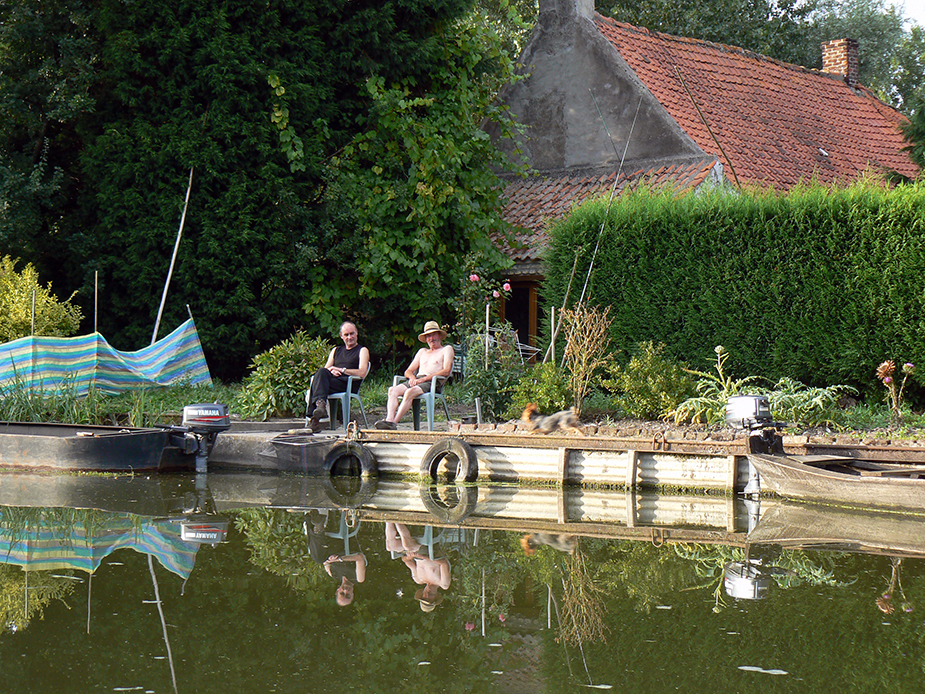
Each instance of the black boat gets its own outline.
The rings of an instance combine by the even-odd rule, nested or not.
[[[0,467],[73,471],[118,472],[136,472],[195,467],[204,472],[207,457],[219,432],[229,429],[230,423],[227,404],[198,404],[184,407],[182,425],[154,427],[128,427],[16,422],[0,422]]]

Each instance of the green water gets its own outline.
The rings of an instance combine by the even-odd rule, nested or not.
[[[7,628],[0,634],[1,692],[67,693],[100,692],[264,693],[275,692],[573,692],[596,686],[620,692],[916,692],[925,690],[925,582],[922,559],[840,551],[786,549],[772,545],[749,548],[749,558],[759,562],[767,587],[763,600],[734,599],[724,590],[723,569],[729,562],[745,560],[744,549],[723,544],[634,541],[585,536],[524,548],[524,533],[513,529],[432,527],[433,543],[420,547],[419,556],[449,563],[450,581],[432,612],[422,611],[409,565],[386,549],[385,524],[391,513],[326,509],[327,517],[258,506],[221,512],[231,522],[226,542],[211,546],[181,542],[177,521],[115,512],[0,507],[4,546],[0,562],[0,610]],[[338,583],[317,560],[346,552],[365,556],[366,580],[355,582],[353,603],[341,607],[334,599]],[[342,536],[342,519],[351,537],[324,536],[325,547],[311,547],[307,533],[314,518],[315,529]],[[423,524],[405,524],[417,540],[431,540]]]

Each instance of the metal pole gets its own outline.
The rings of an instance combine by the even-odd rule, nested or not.
[[[156,341],[160,323],[166,299],[167,292],[178,252],[180,242],[185,221],[191,189],[194,168],[190,167],[189,182],[182,214],[168,273],[152,336],[151,344],[153,345]]]
[[[94,288],[94,333],[98,333],[98,271],[95,271]]]
[[[35,318],[36,296],[36,290],[32,291],[31,316],[31,335],[34,336],[35,332]]]

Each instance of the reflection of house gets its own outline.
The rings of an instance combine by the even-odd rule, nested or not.
[[[506,316],[523,335],[535,336],[539,315],[536,292],[542,273],[538,252],[547,240],[546,225],[589,197],[609,194],[622,159],[617,191],[643,180],[690,190],[709,183],[768,185],[784,190],[812,177],[823,183],[852,180],[868,169],[889,169],[913,177],[918,169],[901,150],[904,144],[898,126],[903,117],[857,82],[857,41],[843,40],[825,43],[823,72],[783,63],[738,48],[672,36],[624,24],[594,13],[592,0],[540,0],[540,14],[532,37],[521,59],[528,77],[505,90],[500,97],[528,129],[522,146],[537,176],[509,184],[506,219],[520,229],[521,248],[508,252],[516,264],[511,273],[514,290]]]

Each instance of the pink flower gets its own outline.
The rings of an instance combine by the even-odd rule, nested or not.
[[[888,384],[892,382],[892,378],[888,376],[886,376],[885,378],[884,376],[883,382],[886,384]]]
[[[499,620],[503,623],[506,621],[506,618],[504,614],[503,613],[498,615]]]
[[[465,629],[468,631],[473,631],[475,628],[475,624],[472,622],[466,622],[465,625]]]
[[[492,295],[494,298],[498,298],[501,296],[499,292],[496,290],[495,289],[492,293]]]
[[[503,290],[507,292],[511,291],[511,286],[509,283],[505,282],[502,287]]]
[[[471,274],[468,279],[472,282],[478,282],[480,278],[477,274]]]

